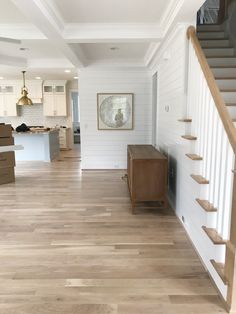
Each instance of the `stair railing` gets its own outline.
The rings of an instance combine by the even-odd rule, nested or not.
[[[200,197],[210,202],[217,209],[215,221],[212,217],[210,228],[216,229],[217,233],[227,242],[225,260],[225,275],[229,283],[227,297],[227,303],[230,308],[236,295],[236,284],[234,279],[236,238],[236,186],[235,173],[231,170],[235,170],[236,140],[236,129],[232,119],[224,101],[200,44],[194,26],[189,26],[187,33],[189,41],[189,62],[188,85],[188,100],[187,113],[188,117],[192,118],[191,130],[191,134],[197,137],[195,149],[197,150],[195,153],[203,158],[198,169],[200,175],[209,180],[209,184],[207,188],[203,189]]]

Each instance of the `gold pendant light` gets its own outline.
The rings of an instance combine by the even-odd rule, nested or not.
[[[26,86],[25,85],[25,75],[26,71],[22,71],[23,77],[23,86],[21,90],[22,97],[18,100],[17,105],[22,106],[28,106],[33,105],[33,104],[32,100],[28,97],[28,90]]]

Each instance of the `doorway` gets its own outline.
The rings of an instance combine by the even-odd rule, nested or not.
[[[76,145],[80,145],[80,122],[79,103],[79,95],[78,91],[73,91],[71,92],[72,110],[72,118],[73,136],[73,143]]]

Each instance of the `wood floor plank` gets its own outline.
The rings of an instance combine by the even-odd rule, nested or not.
[[[87,171],[81,172],[79,151],[75,150],[62,153],[60,160],[52,163],[34,162],[21,162],[16,165],[16,182],[0,187],[0,314],[73,314],[148,314],[197,313],[206,314],[225,313],[218,295],[197,255],[187,237],[184,230],[171,209],[164,210],[158,207],[158,203],[141,203],[137,208],[137,215],[132,215],[127,185],[121,178],[125,171]]]

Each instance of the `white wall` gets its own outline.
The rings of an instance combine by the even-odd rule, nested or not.
[[[162,46],[156,58],[153,73],[158,70],[158,112],[157,123],[158,127],[157,134],[157,145],[161,150],[165,152],[169,160],[169,199],[180,220],[184,219],[183,225],[194,244],[206,267],[211,274],[222,294],[226,296],[226,288],[221,281],[210,263],[210,259],[214,259],[221,263],[224,255],[224,247],[213,245],[202,229],[203,224],[211,227],[215,218],[213,213],[209,215],[197,204],[195,200],[201,193],[201,186],[196,183],[190,176],[194,171],[195,163],[185,156],[186,153],[194,153],[194,144],[181,138],[185,133],[189,133],[188,127],[183,123],[177,121],[186,116],[187,71],[188,55],[186,31],[187,25],[179,25]],[[169,106],[169,113],[164,109]]]
[[[80,97],[81,133],[81,147],[82,169],[127,169],[127,144],[150,144],[152,132],[152,111],[151,90],[152,80],[151,75],[148,71],[122,70],[118,71],[82,70],[79,76]],[[134,93],[134,130],[124,131],[103,131],[97,129],[97,93]]]

